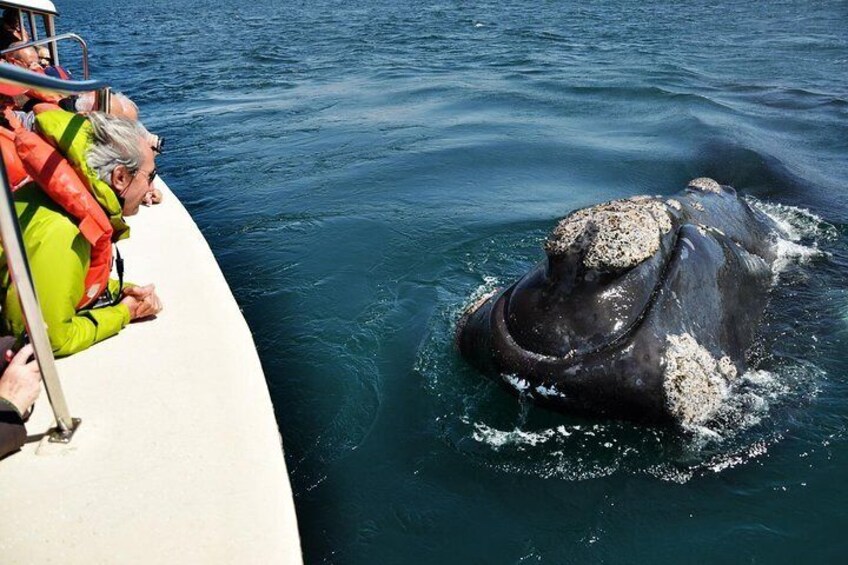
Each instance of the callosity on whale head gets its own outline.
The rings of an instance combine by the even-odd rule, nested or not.
[[[509,287],[469,307],[459,322],[456,339],[461,353],[476,366],[520,386],[531,398],[554,408],[602,416],[697,425],[712,418],[745,365],[745,353],[753,342],[768,296],[777,230],[772,221],[746,204],[733,189],[703,177],[690,182],[686,189],[669,199],[642,196],[606,203],[575,211],[559,222],[545,242],[546,259]]]

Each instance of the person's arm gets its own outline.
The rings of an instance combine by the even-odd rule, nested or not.
[[[18,450],[24,443],[26,439],[26,431],[20,415],[14,405],[0,396],[0,458]]]
[[[90,245],[70,222],[65,229],[74,231],[64,232],[57,226],[48,237],[41,240],[36,248],[28,251],[30,266],[51,345],[56,356],[66,356],[83,350],[98,342],[115,335],[130,322],[130,309],[124,304],[77,312],[76,306],[84,291],[84,278],[87,271]],[[22,331],[21,316],[17,296],[10,291],[7,301],[8,317]]]
[[[51,343],[57,356],[66,356],[84,350],[92,345],[115,335],[130,322],[130,310],[123,304],[76,312],[76,306],[84,291],[84,280],[88,266],[87,258],[90,252],[89,243],[80,235],[74,238],[73,253],[69,253],[65,250],[58,250],[54,253],[40,255],[54,268],[48,269],[45,265],[41,271],[38,264],[32,267],[32,273],[64,273],[62,281],[50,283],[42,294],[39,286],[41,277],[34,276]],[[48,259],[46,255],[53,255],[54,259]],[[59,278],[54,275],[51,279]]]

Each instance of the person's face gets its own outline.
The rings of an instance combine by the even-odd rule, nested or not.
[[[39,64],[43,67],[49,66],[51,61],[49,50],[43,46],[39,46],[36,50]]]
[[[113,170],[112,177],[112,187],[123,200],[122,211],[124,216],[131,216],[137,213],[141,204],[145,198],[153,189],[153,180],[156,174],[155,165],[155,155],[153,151],[147,144],[143,142],[142,147],[144,157],[139,169],[133,175],[125,166],[120,165]]]
[[[10,62],[18,66],[34,71],[43,70],[41,66],[37,51],[33,48],[30,47],[14,52]]]
[[[22,51],[23,57],[23,61],[30,70],[36,70],[41,69],[40,63],[40,59],[37,52],[34,48],[28,48],[23,50]]]
[[[21,27],[20,15],[16,14],[11,20],[3,20],[3,28],[13,36],[19,40],[25,41],[29,41],[29,35],[25,28]]]
[[[19,15],[16,14],[15,16],[3,20],[3,27],[7,30],[19,36],[21,30],[20,19]]]

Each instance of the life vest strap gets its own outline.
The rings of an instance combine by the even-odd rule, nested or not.
[[[78,225],[78,229],[88,242],[93,245],[103,236],[105,232],[93,216],[86,216]]]

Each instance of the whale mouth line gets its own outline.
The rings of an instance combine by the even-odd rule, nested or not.
[[[655,284],[643,309],[633,320],[611,339],[606,342],[586,351],[580,352],[574,349],[562,356],[552,355],[530,350],[518,343],[509,330],[509,326],[504,318],[503,326],[506,331],[504,337],[508,339],[510,344],[530,356],[554,362],[567,362],[572,365],[582,362],[593,357],[606,354],[611,350],[618,347],[636,333],[650,313],[667,279],[668,271],[681,252],[681,232],[684,227],[691,224],[687,223],[674,228],[669,252],[661,267]],[[508,311],[514,285],[504,293],[504,312]],[[473,310],[468,312],[473,315]]]

